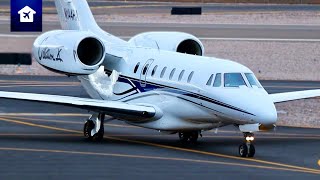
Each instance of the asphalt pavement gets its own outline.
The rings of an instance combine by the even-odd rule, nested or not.
[[[216,131],[204,132],[198,143],[193,145],[184,145],[179,142],[177,135],[171,135],[161,134],[153,130],[139,128],[117,121],[113,121],[105,124],[105,139],[101,142],[89,142],[83,137],[82,132],[83,123],[89,114],[84,110],[56,105],[0,99],[0,179],[152,179],[281,179],[285,178],[296,179],[319,179],[320,175],[320,130],[312,129],[280,127],[274,132],[256,133],[256,156],[252,158],[239,158],[237,154],[238,145],[242,143],[243,139],[242,134],[233,126],[221,128]],[[62,76],[55,77],[29,76],[0,76],[0,90],[25,92],[42,93],[88,97],[76,79]],[[263,83],[269,91],[279,92],[298,89],[312,89],[320,86],[320,82],[264,81]]]
[[[120,36],[122,38],[127,39],[135,35],[143,32],[156,31],[175,31],[184,32],[192,34],[201,39],[220,38],[246,38],[255,39],[253,38],[262,39],[308,39],[306,40],[320,39],[320,26],[314,25],[315,26],[307,25],[263,25],[219,24],[184,24],[162,23],[138,23],[110,22],[107,23],[103,22],[98,22],[99,26],[106,31],[116,36]],[[2,20],[0,23],[0,34],[8,34],[12,35],[16,34],[33,35],[39,35],[42,33],[10,33],[10,22]],[[43,33],[51,30],[61,29],[59,22],[45,22],[43,26]]]

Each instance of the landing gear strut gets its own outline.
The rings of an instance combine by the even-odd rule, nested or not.
[[[253,144],[252,144],[254,140],[254,135],[253,133],[249,133],[245,132],[246,133],[242,133],[244,134],[245,142],[244,144],[243,142],[243,144],[239,146],[239,155],[242,157],[253,157],[255,153],[255,148]]]
[[[199,135],[199,134],[202,135],[199,132],[200,131],[191,131],[187,132],[179,132],[179,138],[182,143],[188,143],[188,142],[192,143],[196,143],[198,139]]]
[[[83,130],[84,136],[88,138],[89,140],[96,141],[100,141],[103,139],[104,131],[104,121],[105,115],[104,113],[100,113],[98,114],[94,114],[85,122]]]

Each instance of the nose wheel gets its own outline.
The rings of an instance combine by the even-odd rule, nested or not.
[[[84,136],[88,138],[88,140],[95,141],[100,141],[103,139],[104,133],[104,114],[101,114],[97,115],[92,115],[85,123],[83,129]]]
[[[253,144],[254,138],[254,134],[252,133],[244,133],[245,143],[241,144],[239,147],[239,155],[242,157],[254,157],[255,153],[255,148]]]

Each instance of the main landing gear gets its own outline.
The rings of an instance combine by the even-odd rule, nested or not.
[[[89,140],[96,141],[100,141],[103,139],[104,133],[104,123],[105,115],[104,113],[100,113],[98,114],[94,114],[85,122],[83,130],[84,136],[88,138]]]
[[[184,132],[179,132],[179,138],[182,143],[196,143],[198,139],[199,135],[202,136],[200,132],[198,131],[188,131]]]
[[[253,144],[252,144],[254,140],[254,134],[252,133],[244,132],[245,143],[243,143],[243,144],[239,146],[239,155],[242,157],[253,157],[255,153],[255,148]]]

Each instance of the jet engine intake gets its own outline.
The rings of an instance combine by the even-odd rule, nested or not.
[[[103,62],[105,57],[105,48],[103,42],[100,40],[93,34],[89,32],[79,31],[60,30],[56,31],[51,31],[43,34],[36,39],[33,46],[33,55],[38,62],[43,66],[48,69],[52,71],[68,75],[88,75],[96,72],[100,66]]]

